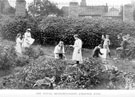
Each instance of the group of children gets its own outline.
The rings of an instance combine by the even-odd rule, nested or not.
[[[15,51],[16,51],[18,55],[22,56],[22,52],[26,50],[25,49],[30,47],[33,43],[35,41],[32,37],[31,39],[31,32],[30,34],[31,29],[27,29],[22,38],[21,32],[20,34],[19,32],[16,37],[16,42]]]
[[[110,56],[111,57],[109,46],[110,46],[110,42],[109,35],[103,36],[105,35],[102,35],[102,39],[101,44],[100,44],[94,48],[93,52],[92,57],[97,58],[107,58],[107,56]],[[74,45],[71,45],[69,46],[74,48],[73,54],[72,57],[73,62],[74,61],[76,61],[76,64],[78,64],[83,61],[82,56],[82,40],[78,37],[77,33],[75,36],[74,34],[74,38],[75,40]],[[62,41],[61,40],[55,48],[54,51],[54,55],[56,59],[64,59],[66,58],[65,55],[64,42]]]
[[[27,29],[25,33],[24,34],[22,40],[21,37],[22,37],[20,33],[18,34],[17,35],[16,40],[16,44],[15,49],[18,54],[22,55],[22,52],[26,50],[25,49],[30,47],[33,43],[35,41],[31,36],[31,32],[30,34],[31,29]],[[94,48],[93,52],[92,57],[96,58],[100,57],[102,58],[106,58],[108,54],[110,57],[110,51],[109,46],[110,44],[109,35],[106,35],[106,38],[103,34],[102,36],[102,39],[101,44],[100,44]],[[74,45],[68,45],[73,48],[74,48],[73,54],[72,56],[72,60],[76,62],[76,64],[78,64],[83,61],[82,54],[82,41],[79,37],[78,34],[76,34],[73,36],[75,40]],[[66,59],[65,52],[64,43],[65,42],[61,41],[58,43],[59,44],[55,46],[54,51],[54,57],[57,59]]]
[[[109,35],[103,36],[105,35],[102,35],[102,39],[101,44],[100,44],[94,48],[93,52],[92,57],[97,58],[101,57],[102,58],[107,58],[107,56],[111,57],[109,46],[110,46],[110,42]]]
[[[72,60],[76,62],[76,64],[78,64],[83,61],[82,56],[82,41],[76,33],[74,36],[74,40],[75,39],[74,45],[69,45],[69,46],[74,48],[73,55],[72,56]],[[54,55],[56,59],[65,59],[66,58],[65,55],[64,42],[62,41],[61,40],[55,48],[54,51]]]

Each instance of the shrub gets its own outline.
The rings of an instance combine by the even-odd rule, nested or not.
[[[23,66],[28,65],[31,60],[34,60],[38,58],[39,57],[44,55],[44,53],[41,47],[39,46],[32,47],[27,50],[22,56],[17,56],[16,52],[15,51],[15,47],[14,49],[15,44],[16,43],[5,40],[1,40],[0,45],[0,64],[1,62],[0,67],[0,69],[9,69],[10,67]]]
[[[124,49],[119,49],[117,52],[117,54],[121,57],[119,58],[124,58],[122,59],[126,58],[131,59],[129,60],[135,59],[135,41],[134,37],[130,36],[131,37],[127,40],[128,44],[126,48],[127,49],[122,50]]]
[[[9,68],[15,66],[15,57],[16,57],[13,46],[11,45],[9,46],[5,44],[6,45],[1,45],[0,48],[0,69],[5,69],[3,70],[7,69],[11,69]]]
[[[26,49],[26,50],[23,54],[27,56],[31,59],[36,59],[40,56],[43,56],[44,54],[44,52],[42,48],[40,47],[42,46],[31,46],[30,48]]]
[[[135,29],[134,24],[135,26],[134,22],[132,23],[128,23],[118,20],[114,20],[99,18],[94,18],[90,19],[86,18],[78,18],[72,19],[74,18],[70,18],[62,17],[64,18],[58,17],[54,17],[56,18],[46,18],[41,21],[39,25],[39,29],[41,29],[42,38],[40,39],[45,39],[46,41],[44,42],[48,43],[51,42],[50,44],[54,43],[57,41],[62,40],[67,44],[73,44],[74,38],[73,40],[73,35],[75,34],[79,34],[81,39],[83,40],[83,47],[90,48],[92,48],[99,44],[101,40],[101,35],[104,34],[109,34],[110,36],[111,43],[111,47],[115,47],[119,46],[119,43],[117,37],[118,34],[121,33],[125,34],[128,33],[132,35],[135,35],[134,32]]]
[[[126,74],[118,70],[113,68],[109,69],[106,69],[104,65],[98,60],[91,58],[87,58],[84,62],[84,63],[77,67],[73,67],[72,64],[67,62],[68,61],[57,60],[50,58],[44,57],[46,56],[42,56],[35,60],[34,60],[23,68],[23,69],[17,72],[16,73],[4,78],[2,82],[2,84],[0,88],[15,89],[34,89],[33,86],[33,85],[37,80],[42,79],[45,77],[50,77],[55,76],[56,78],[55,82],[56,86],[54,86],[54,89],[125,89],[126,86],[127,88],[127,83],[126,79],[134,80],[132,79],[135,77],[134,74]],[[45,86],[41,86],[37,88],[35,89],[49,89],[49,87]],[[134,81],[133,81],[129,84],[134,84]],[[99,86],[104,86],[103,88],[99,88]],[[127,75],[131,76],[133,76],[129,78]],[[132,88],[134,88],[133,85]]]
[[[44,57],[38,57],[40,58],[32,62],[28,65],[23,68],[22,70],[15,74],[13,75],[17,75],[12,78],[15,83],[16,80],[16,83],[20,83],[20,86],[18,86],[18,88],[21,87],[24,89],[26,85],[28,89],[32,89],[33,88],[33,84],[39,79],[43,79],[45,77],[59,76],[63,73],[65,66],[66,65],[64,61],[59,61],[52,59],[47,59]],[[10,81],[6,83],[8,83],[8,87],[12,86],[11,85],[10,82]],[[7,77],[7,79],[12,79],[9,77]],[[58,78],[57,81],[59,82]],[[4,82],[6,82],[5,80]],[[45,86],[44,88],[46,88]],[[20,79],[20,82],[19,81]]]
[[[19,57],[17,56],[14,48],[14,44],[10,45],[9,44],[13,42],[8,43],[8,47],[6,44],[7,43],[3,41],[2,44],[4,44],[0,46],[0,61],[1,65],[0,63],[0,69],[7,70],[11,68],[12,67],[20,66],[24,66],[24,65],[28,64],[29,60],[28,57],[24,56],[23,57]]]
[[[17,33],[21,33],[23,35],[25,32],[27,28],[31,28],[32,32],[31,30],[32,36],[36,41],[34,42],[39,42],[40,33],[38,33],[37,25],[35,21],[30,19],[18,17],[19,18],[14,18],[9,21],[10,20],[5,20],[3,25],[2,26],[1,30],[1,34],[4,39],[12,40],[15,41]]]
[[[135,31],[135,23],[133,22],[124,22],[120,20],[107,19],[101,18],[91,18],[93,19],[85,18],[76,18],[58,17],[49,17],[38,20],[35,20],[31,18],[14,18],[9,21],[10,20],[5,20],[4,25],[2,25],[1,33],[4,38],[6,39],[15,40],[16,35],[20,32],[23,35],[27,28],[31,28],[32,29],[31,34],[32,32],[32,37],[36,40],[35,42],[40,44],[43,45],[47,44],[52,45],[56,44],[59,40],[63,40],[67,45],[69,44],[73,44],[74,41],[73,36],[75,34],[79,34],[79,35],[83,42],[83,47],[88,48],[93,48],[99,44],[100,44],[101,40],[101,35],[104,34],[109,34],[110,36],[111,43],[111,47],[117,47],[121,44],[119,44],[119,40],[117,39],[117,35],[121,33],[123,34],[127,34],[128,33],[133,36],[135,36],[134,29]]]

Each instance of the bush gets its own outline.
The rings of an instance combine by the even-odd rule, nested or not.
[[[27,56],[31,59],[37,59],[39,57],[44,55],[44,53],[41,47],[42,46],[31,46],[30,48],[26,49],[27,50],[23,53],[26,57]]]
[[[74,42],[73,35],[78,33],[83,42],[83,47],[88,48],[93,48],[99,44],[100,44],[101,40],[101,35],[104,34],[109,34],[110,36],[111,43],[111,47],[117,47],[121,44],[119,44],[119,40],[117,39],[117,35],[121,33],[123,34],[127,34],[127,33],[133,36],[135,36],[135,32],[134,34],[135,28],[135,23],[133,22],[124,22],[120,20],[107,19],[101,18],[91,18],[93,19],[85,18],[76,18],[56,17],[47,17],[49,18],[44,18],[39,20],[35,20],[31,18],[14,18],[9,21],[10,20],[5,21],[1,31],[2,36],[6,39],[15,40],[16,35],[20,32],[23,35],[27,28],[31,28],[32,29],[31,34],[32,32],[32,36],[36,41],[36,43],[38,43],[42,45],[48,44],[49,45],[53,45],[57,43],[58,43],[59,40],[63,40],[67,45],[69,44],[73,44]]]
[[[127,40],[128,44],[126,48],[127,49],[121,49],[117,50],[117,55],[121,56],[119,57],[125,59],[126,58],[131,59],[129,60],[135,59],[135,41],[134,37],[130,36],[131,37]]]
[[[36,22],[34,20],[25,18],[17,17],[18,18],[14,18],[10,20],[5,20],[3,25],[0,26],[2,26],[1,30],[1,34],[4,39],[6,39],[10,40],[15,41],[16,37],[17,34],[20,33],[23,35],[26,31],[27,28],[31,28],[32,32],[31,30],[32,36],[36,41],[34,42],[39,42],[40,33],[38,33],[38,29],[36,28],[38,28]]]
[[[0,69],[6,70],[4,69],[11,69],[9,68],[15,66],[15,59],[14,61],[15,57],[14,49],[9,47],[0,47]]]
[[[17,56],[17,55],[15,51],[15,47],[14,49],[15,44],[16,43],[5,40],[1,40],[0,45],[0,64],[1,62],[0,67],[0,69],[9,69],[10,67],[23,66],[28,65],[31,60],[34,60],[38,58],[39,57],[44,55],[44,53],[41,47],[39,46],[32,47],[27,50],[23,55],[24,56]]]
[[[1,40],[0,43],[0,69],[4,70],[7,69],[7,70],[11,68],[9,67],[14,67],[15,65],[15,60],[16,56],[14,48],[14,43],[13,42]]]
[[[91,58],[89,58],[85,59],[84,63],[82,65],[81,63],[79,67],[73,67],[72,64],[67,62],[68,61],[57,60],[45,57],[46,56],[42,56],[37,59],[32,61],[29,65],[26,66],[21,70],[17,72],[16,73],[4,78],[1,84],[2,84],[0,88],[13,89],[34,89],[36,88],[33,88],[33,85],[37,80],[42,79],[45,77],[50,77],[55,76],[56,78],[54,84],[56,84],[57,85],[52,88],[57,89],[124,89],[130,85],[128,84],[127,83],[127,79],[130,79],[130,81],[133,81],[129,84],[134,84],[133,78],[134,80],[134,74],[130,74],[122,72],[114,68],[106,69],[104,65],[98,60]],[[36,89],[51,89],[49,87],[40,85],[42,86],[37,87]],[[99,86],[103,86],[102,88]],[[129,75],[130,77],[130,78],[128,77]],[[131,87],[134,88],[134,86]]]
[[[14,79],[11,81],[17,82],[15,83],[20,83],[18,87],[20,89],[19,87],[22,87],[23,89],[26,88],[25,86],[27,86],[28,89],[32,89],[33,88],[33,84],[39,79],[42,79],[47,76],[48,77],[56,76],[60,76],[63,72],[66,64],[65,63],[64,61],[59,61],[52,59],[47,59],[44,57],[39,57],[38,59],[32,62],[28,65],[23,68],[24,69],[13,75],[17,75],[12,78],[8,77],[6,78],[9,79]],[[9,84],[5,87],[11,87],[10,81],[6,83],[8,83]],[[58,78],[56,83],[59,82]],[[20,81],[20,82],[18,81],[19,79]],[[5,80],[4,82],[6,82]],[[46,88],[45,86],[44,88]]]
[[[109,34],[110,36],[111,43],[111,47],[115,47],[119,46],[119,43],[117,37],[118,34],[121,33],[125,34],[128,33],[132,35],[135,35],[134,33],[135,27],[134,28],[135,23],[128,23],[118,20],[114,20],[99,18],[94,18],[90,19],[86,18],[75,18],[77,19],[70,18],[66,18],[57,17],[53,18],[46,18],[41,21],[39,25],[39,29],[41,29],[41,32],[42,36],[41,40],[44,40],[45,38],[45,43],[48,43],[53,44],[57,41],[62,40],[67,44],[73,44],[74,38],[73,40],[73,35],[75,34],[79,34],[81,39],[83,40],[83,47],[89,48],[93,48],[101,42],[101,35],[104,34]]]

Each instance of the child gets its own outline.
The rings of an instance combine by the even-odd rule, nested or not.
[[[21,47],[22,44],[21,35],[22,34],[18,33],[16,39],[16,44],[15,49],[17,53],[18,54],[22,55],[22,45]]]
[[[99,56],[102,55],[103,55],[100,50],[101,50],[102,46],[100,43],[99,45],[94,48],[92,57],[97,58],[101,57]]]
[[[65,59],[65,52],[64,45],[63,41],[60,41],[58,45],[55,47],[54,51],[54,55],[56,59]]]
[[[22,47],[24,48],[28,48],[34,43],[35,39],[31,38],[31,32],[30,34],[31,29],[27,29],[24,35],[23,36],[23,40]]]
[[[106,35],[106,38],[104,38],[103,48],[106,49],[107,49],[107,53],[109,56],[110,58],[111,56],[109,47],[110,43],[109,35]]]

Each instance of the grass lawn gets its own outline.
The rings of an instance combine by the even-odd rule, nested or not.
[[[111,50],[111,52],[112,58],[107,59],[107,60],[110,65],[115,65],[113,66],[119,67],[117,68],[125,72],[134,72],[135,74],[135,62],[130,61],[126,60],[118,59],[120,60],[114,60],[113,58],[117,57],[116,56],[115,50]],[[42,46],[42,48],[45,54],[48,56],[54,57],[53,53],[54,47],[52,46],[46,46],[48,47]],[[84,49],[82,50],[83,58],[85,58],[90,57],[92,54],[92,49]],[[73,48],[67,48],[69,47],[65,48],[66,55],[67,59],[72,59],[72,56]]]
[[[116,58],[115,54],[116,56],[115,50],[111,50],[111,53],[112,57],[107,59],[107,63],[109,63],[106,65],[113,65],[117,67],[118,67],[118,69],[123,71],[126,72],[134,72],[135,74],[135,62],[133,62],[126,60],[118,59],[120,60],[116,59],[113,58]],[[12,68],[8,71],[9,70],[3,71],[5,70],[0,70],[0,84],[3,78],[4,77],[5,77],[11,74],[14,74],[15,71],[19,71],[23,68],[21,67],[14,67],[16,68]],[[54,47],[55,46],[41,46],[42,49],[45,55],[44,56],[48,58],[54,58],[54,53],[53,55]],[[66,57],[68,60],[71,60],[72,58],[73,48],[67,47],[65,47]],[[82,50],[83,58],[85,58],[90,57],[92,54],[92,49],[84,49]],[[100,85],[97,87],[95,88],[98,89],[105,89],[105,88],[108,84],[109,83],[105,84],[107,83]],[[38,46],[36,45],[32,46],[34,47]],[[122,89],[123,89],[123,87],[119,88]],[[68,61],[70,62],[72,61]]]
[[[111,50],[112,56],[112,58],[111,58],[107,60],[110,65],[116,65],[114,66],[119,67],[117,68],[126,72],[134,72],[135,74],[135,63],[130,61],[122,60],[113,60],[113,56],[114,58],[115,56],[115,50]],[[45,56],[52,57],[50,58],[54,58],[54,53],[53,55],[54,47],[55,46],[41,46],[42,50],[43,49]],[[73,48],[67,47],[65,47],[66,57],[69,61],[70,60],[72,59]],[[92,50],[90,49],[84,49],[82,50],[83,58],[85,58],[90,57],[92,54]],[[13,71],[15,70],[9,71],[4,71],[0,70],[0,77],[3,77],[12,73],[12,71]],[[20,67],[16,67],[17,68],[14,68],[18,70],[22,68]],[[32,46],[34,47],[37,45]]]

